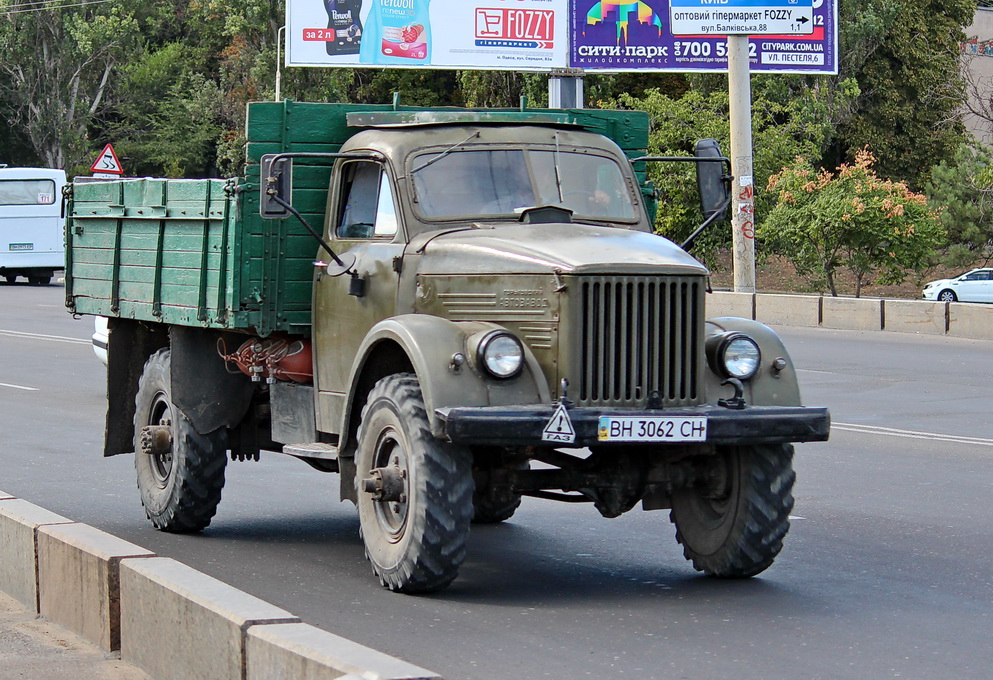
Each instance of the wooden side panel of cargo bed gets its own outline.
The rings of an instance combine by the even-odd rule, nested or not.
[[[71,257],[67,271],[67,304],[77,312],[203,327],[229,328],[248,323],[247,310],[233,299],[237,286],[232,265],[237,236],[232,227],[235,219],[234,183],[223,180],[176,180],[142,179],[78,184],[73,187],[73,205],[67,237]]]

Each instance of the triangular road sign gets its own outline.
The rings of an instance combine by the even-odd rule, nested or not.
[[[108,143],[101,152],[94,164],[90,168],[91,172],[100,173],[106,173],[116,175],[123,175],[123,169],[112,145]]]

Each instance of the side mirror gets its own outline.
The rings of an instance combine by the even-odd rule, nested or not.
[[[694,155],[697,159],[706,159],[713,158],[713,161],[704,160],[696,164],[698,190],[702,212],[705,220],[710,220],[713,216],[715,221],[725,220],[727,216],[730,194],[730,187],[724,168],[723,157],[718,142],[713,139],[701,139],[695,144]]]
[[[291,203],[292,195],[292,159],[285,157],[280,158],[277,154],[270,154],[262,157],[261,162],[260,185],[260,216],[265,219],[283,219],[288,217],[290,213],[286,206],[275,200],[277,198],[286,203]]]

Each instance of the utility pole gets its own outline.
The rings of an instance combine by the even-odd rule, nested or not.
[[[755,227],[753,158],[749,36],[808,35],[813,33],[813,0],[670,0],[671,29],[674,35],[727,35],[731,149],[730,154],[734,179],[732,186],[732,227],[734,292],[755,293]]]
[[[733,278],[735,292],[754,293],[756,289],[755,272],[755,225],[751,97],[749,55],[749,39],[747,35],[729,35],[728,40],[730,124],[732,174],[734,178],[732,186],[732,216]]]

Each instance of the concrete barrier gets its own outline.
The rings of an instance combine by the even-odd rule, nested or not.
[[[993,339],[993,306],[983,304],[951,303],[948,309],[948,335],[956,337],[978,339]]]
[[[75,524],[39,527],[38,535],[39,612],[50,620],[82,636],[107,651],[117,651],[120,646],[119,567],[122,558],[153,557],[155,553],[88,525]]]
[[[38,539],[38,528],[49,525],[72,524],[71,520],[25,501],[8,496],[0,502],[0,589],[36,615],[39,611],[39,575],[37,565]]]
[[[798,326],[819,326],[821,318],[821,297],[805,295],[763,294],[755,296],[755,320],[768,324],[776,324]]]
[[[145,559],[124,560],[121,564],[121,659],[137,666],[157,680],[240,680],[243,676],[246,630],[264,624],[299,623],[300,619],[283,610],[169,558],[154,557]]]
[[[854,330],[882,330],[883,304],[882,299],[860,298],[823,297],[822,301],[821,316],[821,324],[824,328]]]
[[[754,319],[754,313],[755,295],[750,293],[742,293],[723,291],[716,291],[706,296],[706,312],[708,318],[713,318],[726,316],[739,317]]]
[[[948,303],[911,300],[900,300],[886,299],[883,305],[884,330],[892,331],[944,335],[948,329],[947,321]]]
[[[432,672],[386,655],[304,623],[254,626],[248,630],[246,648],[246,680],[270,680],[277,678],[300,680],[332,680],[341,677],[358,680],[439,680],[439,676]]]

